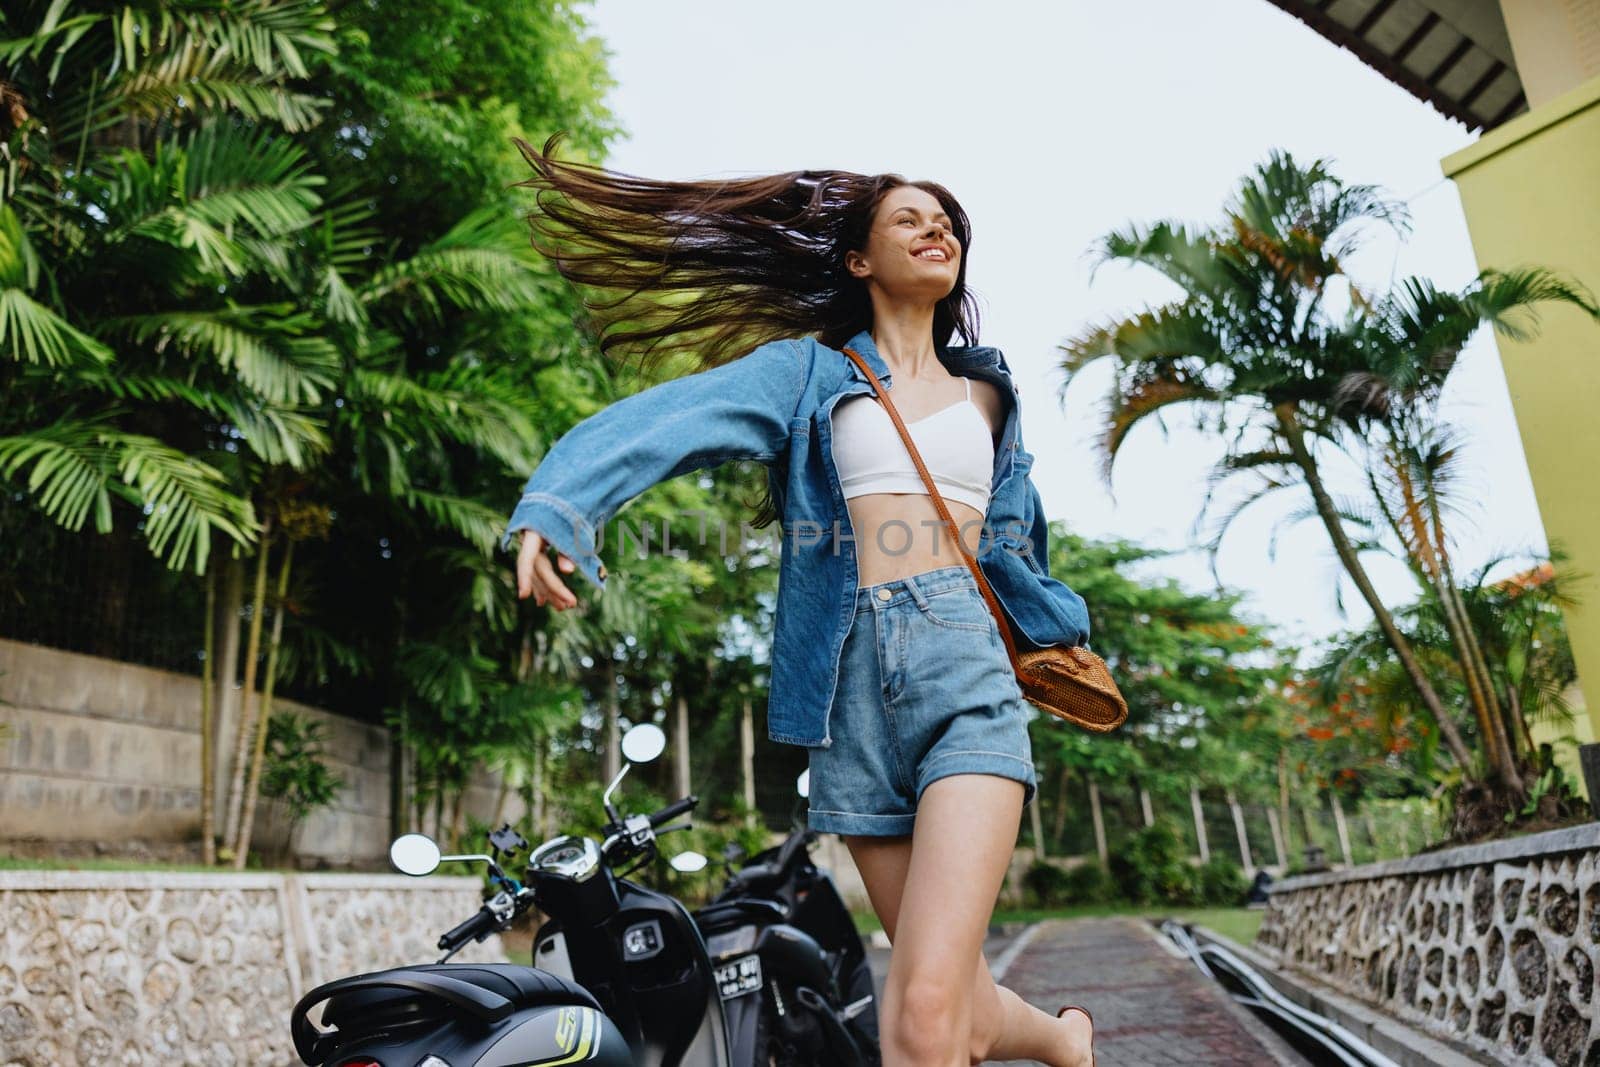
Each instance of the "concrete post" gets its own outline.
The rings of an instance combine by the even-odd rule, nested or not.
[[[1267,816],[1279,868],[1287,868],[1287,852],[1281,826],[1275,808],[1267,807]]]
[[[1201,863],[1205,863],[1209,861],[1210,856],[1200,797],[1197,787],[1191,786],[1190,793],[1192,814],[1196,832],[1199,856]]]
[[[1242,867],[1247,872],[1251,869],[1252,863],[1243,813],[1234,793],[1231,789],[1226,792],[1226,797],[1235,827],[1240,854]]]

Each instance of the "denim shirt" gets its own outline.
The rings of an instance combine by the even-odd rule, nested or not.
[[[847,396],[873,393],[872,384],[843,352],[803,337],[770,342],[720,366],[660,383],[615,402],[578,423],[552,445],[530,478],[509,522],[501,548],[515,550],[518,530],[532,528],[573,561],[590,584],[603,591],[607,573],[596,552],[597,532],[628,501],[660,481],[736,458],[763,462],[780,519],[781,555],[768,704],[768,735],[774,741],[810,746],[831,745],[828,725],[842,648],[853,617],[857,572],[854,537],[832,454],[832,411]],[[977,560],[1002,607],[1017,648],[1086,644],[1090,625],[1084,600],[1048,572],[1047,521],[1029,472],[1034,458],[1021,444],[1020,399],[1001,351],[987,346],[946,346],[937,353],[950,373],[991,382],[1010,400],[995,460]],[[848,342],[890,390],[893,377],[866,330]]]

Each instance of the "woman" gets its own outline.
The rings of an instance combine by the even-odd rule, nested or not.
[[[1084,643],[1089,625],[1082,599],[1046,571],[1046,525],[1021,442],[1018,398],[1002,354],[977,344],[977,313],[965,283],[969,220],[943,186],[891,176],[815,170],[728,181],[658,182],[553,159],[554,137],[541,152],[520,141],[543,211],[532,217],[535,243],[571,281],[621,294],[592,304],[604,349],[694,353],[703,368],[621,399],[572,428],[546,453],[509,521],[504,546],[518,533],[517,594],[560,612],[578,601],[561,576],[578,572],[602,590],[606,573],[596,554],[597,529],[629,499],[665,478],[739,457],[763,461],[770,475],[762,518],[781,517],[783,534],[768,713],[770,738],[808,747],[811,827],[843,836],[893,948],[880,1015],[884,1064],[942,1065],[1031,1058],[1055,1065],[1090,1064],[1092,1021],[1082,1008],[1049,1016],[993,982],[980,949],[1026,804],[1036,791],[1023,702],[995,621],[869,382],[842,349],[857,351],[891,394],[961,532],[1004,608],[1019,647]],[[691,301],[661,299],[679,289],[696,294]]]

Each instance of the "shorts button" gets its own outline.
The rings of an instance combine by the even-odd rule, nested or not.
[[[878,591],[878,599],[885,601],[890,600],[893,594],[891,590],[887,588],[883,588]]]

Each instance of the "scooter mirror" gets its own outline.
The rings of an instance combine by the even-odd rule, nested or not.
[[[433,840],[423,834],[411,833],[396,838],[391,844],[390,857],[392,865],[402,873],[418,877],[430,874],[437,869],[441,861],[441,851]]]
[[[624,735],[621,742],[622,753],[629,762],[636,764],[647,763],[656,759],[666,748],[666,736],[659,726],[649,723],[640,723],[630,728]]]
[[[694,851],[686,851],[675,854],[669,861],[670,865],[679,872],[688,873],[696,872],[704,869],[708,861],[704,855]]]
[[[803,798],[809,798],[809,767],[805,771],[801,772],[796,781],[796,788],[799,795]]]

